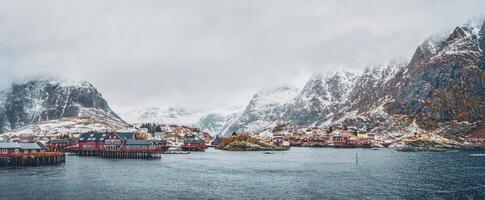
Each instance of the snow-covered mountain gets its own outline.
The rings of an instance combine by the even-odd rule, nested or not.
[[[0,133],[12,131],[18,128],[34,124],[37,124],[52,120],[73,119],[90,119],[87,121],[103,121],[112,124],[107,127],[127,125],[119,116],[110,109],[107,102],[93,85],[87,82],[79,82],[67,80],[61,80],[53,78],[46,78],[33,80],[21,83],[15,83],[8,89],[0,93]]]
[[[284,116],[286,120],[296,124],[319,125],[334,118],[338,115],[341,108],[347,99],[351,90],[354,86],[356,75],[349,72],[340,71],[330,76],[321,74],[313,75],[299,94],[289,104]]]
[[[286,86],[261,91],[252,97],[248,105],[242,113],[242,114],[229,124],[222,131],[223,134],[229,134],[233,132],[241,131],[258,132],[268,127],[276,125],[284,122],[283,115],[289,102],[298,94],[298,89]]]
[[[183,125],[196,127],[212,135],[218,134],[230,122],[239,115],[242,109],[236,106],[223,106],[219,108],[207,110],[200,110],[184,108],[160,108],[156,107],[137,109],[120,114],[128,123],[151,123],[166,124]]]
[[[408,66],[407,70],[394,78],[395,88],[391,93],[392,99],[386,106],[387,113],[395,115],[403,115],[410,119],[415,120],[418,126],[427,130],[437,130],[442,128],[443,124],[472,123],[476,123],[483,119],[485,111],[485,64],[484,59],[485,27],[482,21],[478,23],[469,22],[463,26],[456,27],[451,34],[434,44],[436,50],[428,55],[423,59]],[[418,49],[413,59],[418,55]]]
[[[198,122],[196,126],[201,129],[201,131],[210,133],[213,137],[214,136],[220,133],[224,130],[231,124],[240,116],[243,111],[243,108],[236,106],[226,106],[207,112]]]
[[[120,114],[124,120],[130,123],[154,123],[165,124],[188,125],[195,125],[204,114],[204,112],[199,110],[195,110],[183,108],[168,108],[151,107],[147,108],[137,109],[131,111]]]
[[[212,134],[230,134],[235,131],[248,131],[254,133],[282,124],[327,126],[337,124],[355,127],[362,130],[377,132],[410,131],[409,132],[432,131],[454,138],[462,136],[483,121],[485,110],[485,27],[482,21],[475,21],[455,28],[452,32],[427,38],[417,48],[410,62],[401,61],[392,61],[385,67],[368,69],[359,74],[342,71],[331,74],[319,74],[313,75],[302,90],[289,87],[281,87],[262,91],[255,95],[244,109],[233,107],[225,107],[214,110],[195,110],[179,108],[149,108],[123,113],[123,118],[132,123],[156,123],[194,126]],[[126,125],[111,109],[94,86],[86,82],[76,82],[41,79],[13,85],[10,89],[0,92],[0,133],[26,126],[33,130],[48,126],[50,130],[61,130],[65,131],[64,127],[86,127],[90,124],[96,127],[110,128]],[[75,124],[68,119],[76,119]]]
[[[346,72],[338,72],[333,75],[313,75],[301,92],[292,99],[286,99],[266,109],[258,103],[258,94],[250,102],[246,110],[224,133],[229,134],[233,131],[246,131],[255,132],[279,123],[314,125],[325,125],[342,124],[348,126],[353,126],[366,131],[409,131],[413,132],[426,131],[435,131],[453,137],[460,137],[483,120],[485,109],[485,57],[483,49],[485,49],[485,27],[482,21],[469,23],[455,28],[452,32],[427,38],[416,50],[410,62],[392,61],[387,67],[368,69],[360,75],[356,75]]]

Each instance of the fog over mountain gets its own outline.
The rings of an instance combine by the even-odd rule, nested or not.
[[[392,58],[403,57],[410,61],[416,47],[427,36],[461,25],[469,19],[483,14],[484,1],[404,1],[397,2],[379,1],[358,1],[350,3],[346,1],[237,1],[148,1],[138,2],[122,1],[80,1],[76,2],[54,1],[0,1],[0,88],[9,88],[14,80],[30,80],[38,75],[57,76],[86,81],[95,85],[109,103],[114,112],[119,113],[149,107],[180,107],[201,110],[214,109],[222,105],[235,105],[244,108],[254,95],[259,91],[289,84],[301,89],[315,72],[330,76],[340,69],[360,73],[368,66],[385,66]]]

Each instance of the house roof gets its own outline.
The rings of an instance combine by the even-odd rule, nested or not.
[[[119,136],[121,138],[125,140],[134,140],[134,134],[135,136],[134,132],[116,132],[115,134]]]
[[[7,142],[1,142],[0,145],[0,149],[16,149],[20,148],[20,147],[19,143]]]
[[[82,133],[79,140],[81,142],[97,142],[104,141],[104,139],[110,134],[108,133]]]
[[[166,145],[167,143],[167,141],[165,140],[155,140],[155,142],[154,140],[155,144],[159,144]]]
[[[195,139],[193,140],[188,140],[184,141],[184,144],[204,144],[205,142],[199,139],[200,140]]]
[[[64,139],[63,139],[61,140],[51,140],[50,143],[53,144],[66,144],[72,141]]]
[[[124,144],[129,145],[150,145],[154,143],[154,141],[150,140],[126,140],[128,141]]]
[[[42,148],[36,143],[17,143],[19,144],[21,149],[24,150],[41,150]]]
[[[36,143],[40,148],[41,146],[41,149],[47,150],[48,149],[46,145],[43,143],[39,141],[37,141]]]

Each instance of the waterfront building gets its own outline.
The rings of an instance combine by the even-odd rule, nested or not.
[[[88,133],[82,134],[77,145],[66,147],[66,149],[79,155],[90,156],[97,156],[117,158],[159,158],[162,151],[168,149],[167,141],[153,140],[136,140],[134,132],[112,132],[110,133]]]
[[[0,142],[0,167],[7,166],[35,166],[55,164],[61,163],[65,162],[65,157],[64,153],[58,152],[46,152],[46,148],[38,142],[29,142],[25,143],[11,142]]]
[[[20,150],[20,146],[19,143],[11,142],[0,142],[0,157],[7,157],[12,156],[15,154],[19,154]]]
[[[74,139],[68,138],[67,139],[57,140],[51,140],[46,143],[46,145],[50,152],[51,151],[64,151],[66,147],[71,146],[77,145],[79,140],[78,139]]]
[[[166,140],[155,140],[155,144],[162,152],[167,151],[170,146]]]
[[[91,132],[89,133],[84,133],[80,136],[78,144],[78,150],[79,150],[81,154],[86,154],[86,155],[95,153],[95,151],[100,151],[104,140],[108,134],[109,133],[97,133]]]
[[[124,152],[157,152],[157,147],[158,147],[153,140],[129,140],[125,142],[125,143],[122,147]]]
[[[29,142],[30,143],[19,143],[21,152],[22,153],[25,155],[31,155],[32,153],[45,152],[45,149],[44,149],[36,143],[32,142],[33,143]]]
[[[206,147],[205,142],[203,140],[199,139],[191,139],[189,140],[185,140],[181,147],[184,151],[204,151]]]
[[[284,141],[284,135],[282,134],[275,134],[274,136],[273,134],[272,142],[277,145],[282,145]]]
[[[33,154],[33,153],[37,153],[46,152],[46,149],[45,149],[36,142],[21,143],[15,142],[0,142],[0,157],[9,157],[14,156],[27,155],[29,156]]]

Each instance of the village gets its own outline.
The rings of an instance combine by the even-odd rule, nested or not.
[[[460,147],[459,143],[436,135],[417,133],[404,133],[380,134],[361,132],[351,127],[335,126],[325,128],[306,126],[278,126],[270,129],[266,129],[254,135],[242,132],[233,134],[229,136],[217,136],[213,138],[209,134],[192,127],[175,125],[139,124],[131,128],[119,130],[93,131],[83,133],[31,134],[10,135],[6,134],[0,136],[0,166],[32,166],[65,163],[65,154],[83,156],[98,156],[108,158],[125,158],[154,159],[161,158],[162,154],[187,154],[191,151],[203,151],[210,146],[217,149],[233,151],[270,150],[287,150],[291,147],[317,147],[340,148],[380,148],[391,147],[399,149],[409,149],[410,145],[417,145],[420,149],[423,145],[441,148],[455,148]],[[475,138],[468,138],[474,144],[483,145],[485,141]]]

